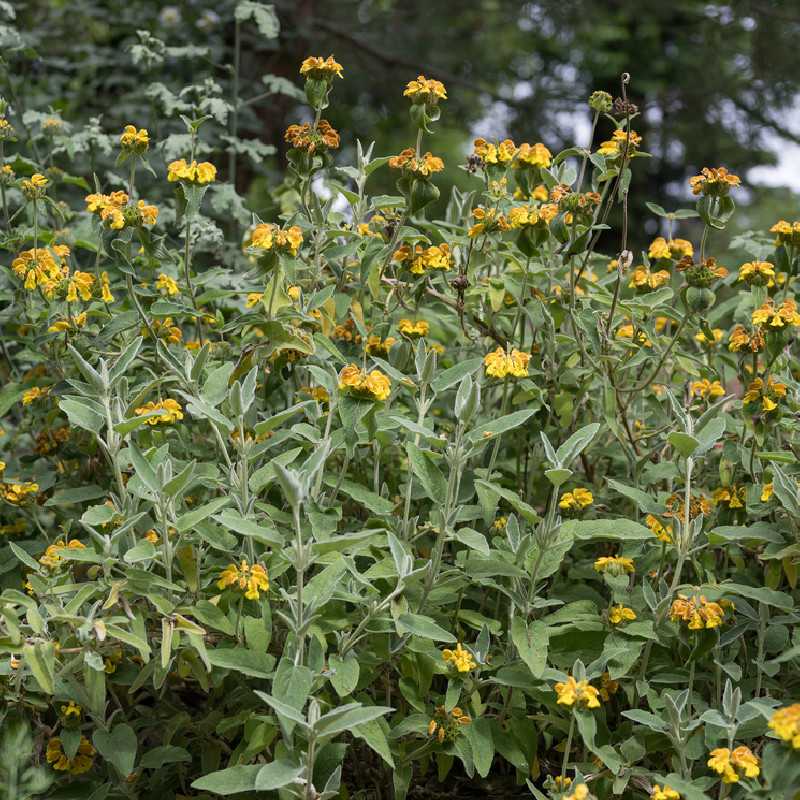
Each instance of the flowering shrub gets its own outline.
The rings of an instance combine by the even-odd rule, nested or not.
[[[643,253],[628,249],[627,186],[646,153],[633,103],[598,90],[588,100],[600,145],[552,153],[544,143],[477,140],[465,164],[473,189],[452,194],[442,220],[429,213],[439,196],[435,130],[449,97],[443,83],[419,75],[397,93],[410,110],[409,147],[383,158],[357,143],[355,165],[339,165],[334,154],[346,137],[322,117],[348,67],[330,57],[308,57],[299,67],[309,118],[288,127],[287,207],[271,222],[250,213],[229,183],[200,103],[184,114],[183,152],[168,158],[138,119],[116,134],[116,162],[92,178],[82,160],[3,103],[0,148],[3,227],[2,410],[0,677],[4,783],[12,796],[127,797],[280,796],[286,798],[405,797],[426,783],[492,779],[493,791],[556,800],[599,798],[791,798],[800,788],[799,640],[796,610],[800,520],[796,434],[799,223],[785,221],[740,239],[749,262],[708,254],[732,215],[739,178],[722,167],[704,168],[689,184],[695,207],[670,211],[650,205],[664,230]],[[397,193],[371,197],[365,186],[377,169],[392,173]],[[619,231],[606,224],[614,208],[622,211]],[[247,2],[241,20],[266,8]]]

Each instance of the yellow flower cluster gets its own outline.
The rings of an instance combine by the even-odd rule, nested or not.
[[[728,348],[730,352],[735,352],[748,351],[755,353],[763,351],[766,343],[763,331],[759,327],[750,333],[743,325],[736,325],[731,331],[728,342]]]
[[[349,364],[342,369],[339,374],[339,389],[343,391],[349,391],[356,395],[380,401],[385,401],[391,393],[391,382],[380,370],[375,369],[368,373],[354,364]]]
[[[150,401],[143,406],[135,408],[135,415],[140,416],[150,413],[159,412],[158,414],[147,418],[144,423],[151,426],[162,424],[169,424],[183,419],[184,415],[180,403],[173,399],[169,398],[162,401]]]
[[[485,375],[500,379],[508,377],[528,377],[528,364],[532,355],[514,348],[507,351],[498,345],[496,350],[487,354],[484,358]]]
[[[612,606],[609,611],[608,616],[609,623],[613,625],[618,625],[628,621],[634,621],[637,617],[633,609],[620,604]]]
[[[472,210],[472,216],[477,222],[470,227],[467,235],[472,238],[495,230],[506,231],[510,229],[510,225],[505,216],[494,209],[486,209],[482,207],[478,207]]]
[[[285,230],[272,223],[261,223],[256,226],[251,235],[246,246],[262,251],[272,251],[288,253],[293,256],[297,254],[303,242],[303,234],[299,226],[292,226]]]
[[[338,133],[327,120],[320,119],[315,127],[308,123],[290,125],[286,130],[284,138],[295,149],[305,151],[311,154],[328,149],[338,149],[340,145],[340,138]]]
[[[723,784],[737,783],[742,776],[749,778],[757,778],[760,773],[760,760],[747,746],[741,745],[732,751],[728,748],[718,748],[711,751],[707,765],[721,776]]]
[[[641,146],[642,138],[639,134],[632,130],[627,131],[621,128],[619,128],[614,131],[610,140],[602,142],[597,152],[604,157],[612,159],[622,155],[624,152],[628,158]]]
[[[442,650],[442,657],[444,661],[453,665],[458,672],[468,672],[476,668],[477,665],[471,653],[462,647],[459,642],[454,650],[446,649]]]
[[[672,494],[666,499],[664,516],[669,517],[677,517],[682,521],[685,516],[685,493],[681,491]],[[691,494],[689,508],[689,515],[690,519],[694,519],[701,514],[707,516],[711,513],[712,507],[709,501],[704,496]]]
[[[109,229],[120,230],[127,226],[151,226],[156,224],[159,212],[156,206],[147,204],[145,200],[140,199],[135,206],[128,206],[129,198],[124,191],[117,191],[109,194],[100,194],[96,193],[85,196],[87,211],[98,215],[100,219]]]
[[[769,285],[773,282],[775,275],[774,265],[768,262],[762,261],[755,261],[743,263],[739,270],[738,281],[744,281],[750,285],[762,286]]]
[[[585,783],[578,783],[569,795],[564,796],[563,800],[589,800],[590,796],[588,785]]]
[[[429,325],[427,321],[423,320],[415,321],[403,318],[398,322],[398,330],[401,334],[410,338],[418,338],[427,336],[429,332]]]
[[[618,576],[634,573],[635,569],[633,560],[627,557],[616,556],[610,557],[600,557],[596,559],[593,566],[596,571],[605,574],[609,574],[613,576]]]
[[[767,414],[777,411],[779,402],[786,397],[787,391],[786,385],[777,381],[770,375],[766,382],[760,377],[752,381],[743,397],[743,405],[746,410],[752,413],[760,412]]]
[[[393,255],[393,260],[407,267],[414,274],[423,274],[428,270],[448,270],[452,265],[452,255],[448,244],[444,243],[427,247],[417,242],[413,250],[409,244],[402,244]]]
[[[795,245],[800,244],[800,221],[789,222],[785,220],[780,220],[770,228],[770,232],[776,234],[776,245],[780,244],[789,245]]]
[[[28,179],[22,180],[20,187],[23,194],[29,199],[35,199],[43,197],[50,180],[40,173],[35,173]]]
[[[546,168],[550,166],[552,162],[552,154],[544,144],[540,142],[532,144],[524,142],[519,147],[515,166],[520,167],[537,167]]]
[[[24,391],[22,397],[22,405],[29,405],[39,399],[48,395],[51,387],[45,387],[35,386]]]
[[[538,224],[548,225],[558,213],[558,206],[555,204],[546,204],[538,207],[532,206],[516,206],[510,209],[508,216],[508,226],[512,229],[518,229],[527,227],[531,227]]]
[[[43,555],[38,559],[39,563],[51,570],[60,566],[62,562],[62,558],[57,554],[57,550],[65,548],[70,549],[85,549],[85,545],[77,539],[73,539],[66,542],[62,538],[47,547]]]
[[[780,739],[791,744],[794,749],[800,750],[800,703],[796,703],[789,706],[776,710],[773,714],[769,722],[769,727]]]
[[[46,759],[56,771],[65,771],[73,775],[83,774],[91,769],[96,751],[91,743],[85,736],[81,736],[77,751],[73,758],[68,758],[63,748],[60,737],[53,737],[48,742],[46,753]]]
[[[647,267],[639,265],[632,272],[629,287],[642,291],[649,291],[658,288],[667,283],[670,279],[670,273],[666,270],[662,270],[652,271]]]
[[[459,707],[455,707],[448,713],[444,706],[439,706],[435,709],[434,716],[430,721],[428,725],[428,735],[436,739],[440,744],[447,740],[452,741],[459,735],[462,727],[471,724],[471,718]]]
[[[32,482],[2,482],[0,485],[0,495],[8,504],[19,506],[30,500],[38,493],[39,489],[38,483]]]
[[[87,314],[85,311],[76,315],[66,318],[59,319],[52,323],[48,328],[48,332],[59,333],[79,330],[85,326],[87,319]]]
[[[741,182],[740,178],[734,174],[729,172],[725,167],[711,168],[706,167],[701,170],[701,174],[690,178],[689,183],[694,195],[714,196],[719,197],[728,195],[731,189],[739,186]]]
[[[266,569],[260,564],[250,565],[246,559],[242,559],[239,566],[231,562],[221,573],[216,585],[221,591],[230,586],[244,593],[245,598],[251,600],[258,600],[262,591],[267,592],[269,588],[269,581]]]
[[[123,149],[129,150],[138,153],[142,153],[148,149],[150,141],[148,131],[144,128],[138,129],[133,125],[128,124],[124,129],[120,137],[120,143]]]
[[[672,603],[669,614],[672,622],[686,622],[689,630],[713,629],[718,627],[724,622],[725,610],[721,603],[708,601],[704,595],[688,597],[680,593]]]
[[[648,514],[645,519],[645,523],[658,540],[666,544],[672,543],[672,526],[670,525],[665,526],[657,517],[652,514]]]
[[[482,138],[476,138],[473,144],[473,156],[480,159],[484,164],[491,165],[498,165],[508,164],[512,161],[519,150],[511,139],[506,139],[496,144],[489,142]]]
[[[331,80],[335,77],[343,78],[343,67],[336,61],[331,54],[326,58],[311,56],[306,58],[302,63],[299,71],[302,76],[318,80]]]
[[[173,324],[173,317],[166,317],[162,319],[155,318],[150,322],[150,327],[157,338],[173,344],[179,344],[182,339],[182,332],[179,326]],[[141,331],[141,335],[146,338],[150,336],[150,331],[146,326],[142,326]]]
[[[654,784],[651,790],[650,796],[650,800],[681,800],[681,795],[666,784],[663,788],[658,784]]]
[[[712,381],[706,379],[702,379],[697,381],[692,382],[690,386],[691,394],[699,397],[703,399],[716,399],[725,395],[725,389],[718,380]]]
[[[692,243],[683,239],[671,239],[668,241],[663,237],[658,237],[651,242],[648,251],[648,257],[655,260],[662,259],[679,259],[687,256],[691,257],[694,253]]]
[[[652,342],[644,331],[640,329],[636,329],[633,323],[627,323],[619,326],[615,333],[615,337],[622,339],[631,339],[634,343],[644,347],[652,347]]]
[[[780,306],[776,306],[772,299],[767,300],[764,304],[752,312],[752,321],[753,325],[759,325],[776,328],[780,328],[789,325],[796,327],[800,325],[800,314],[798,311],[796,301],[790,298],[782,302]]]
[[[596,708],[600,707],[599,690],[591,685],[588,680],[585,679],[578,681],[570,674],[565,682],[556,683],[554,688],[557,695],[557,704],[572,706],[576,704],[585,708]]]
[[[61,705],[61,712],[65,719],[69,720],[73,717],[78,720],[80,720],[82,715],[82,708],[71,700],[70,700],[67,705]]]
[[[174,296],[179,294],[180,290],[176,280],[162,272],[159,275],[155,283],[155,287],[160,291],[165,293],[169,296]]]
[[[438,101],[447,99],[446,89],[443,83],[437,80],[427,78],[423,75],[419,75],[416,80],[409,81],[402,95],[408,97],[416,104],[436,105]]]
[[[167,177],[169,182],[181,182],[204,185],[213,182],[216,178],[216,167],[212,164],[208,162],[197,162],[193,159],[190,164],[184,159],[179,159],[168,164],[168,175]]]
[[[743,485],[733,484],[730,486],[724,486],[716,489],[712,497],[713,501],[717,504],[722,504],[726,505],[731,509],[744,508],[746,500],[746,489]]]
[[[12,262],[11,267],[13,271],[23,282],[24,288],[29,291],[39,289],[47,299],[52,299],[56,290],[68,273],[66,259],[70,253],[69,246],[56,244],[49,248],[38,248],[20,252]]]
[[[416,177],[426,178],[435,173],[442,171],[444,168],[444,162],[440,157],[434,156],[429,152],[417,157],[415,151],[411,148],[406,148],[397,155],[390,158],[388,164],[391,169],[397,169]]]
[[[382,339],[376,335],[372,335],[367,338],[365,349],[368,355],[378,356],[383,358],[387,357],[391,348],[397,341],[394,337],[389,337]]]
[[[562,510],[581,511],[591,505],[593,501],[593,496],[591,491],[582,487],[578,487],[573,490],[564,493],[560,499],[559,506]]]

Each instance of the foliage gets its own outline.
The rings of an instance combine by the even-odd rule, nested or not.
[[[435,134],[456,89],[412,73],[402,93],[411,115],[406,147],[390,155],[356,141],[354,164],[337,166],[333,156],[345,137],[326,119],[349,72],[333,57],[309,57],[300,64],[302,87],[274,79],[270,88],[307,101],[310,112],[286,131],[287,164],[274,221],[262,221],[235,190],[239,158],[263,160],[273,143],[237,138],[238,93],[226,97],[212,80],[177,90],[150,85],[155,126],[134,118],[121,132],[28,106],[19,94],[0,104],[0,200],[3,214],[2,409],[0,656],[3,790],[8,797],[269,797],[316,799],[412,795],[436,781],[552,800],[599,798],[793,798],[800,787],[797,596],[800,517],[797,458],[797,308],[793,296],[800,255],[800,223],[783,221],[736,239],[749,261],[721,266],[706,249],[732,221],[740,179],[723,167],[705,168],[690,181],[693,208],[647,207],[663,234],[636,255],[630,247],[632,177],[648,157],[624,74],[619,98],[598,90],[587,101],[601,145],[552,153],[544,143],[477,140],[461,175],[467,189],[441,199]],[[143,34],[130,59],[147,70],[197,55]],[[271,41],[279,34],[272,7],[248,0],[235,7],[236,25]],[[691,221],[702,231],[696,243],[678,236]],[[393,194],[367,191],[374,174]],[[615,247],[605,256],[597,247],[602,232]]]

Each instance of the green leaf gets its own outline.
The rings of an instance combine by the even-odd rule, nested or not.
[[[224,796],[249,791],[255,791],[257,776],[264,767],[259,764],[254,765],[239,765],[213,772],[194,781],[191,785],[193,789],[212,792]]]
[[[667,435],[667,442],[675,448],[679,454],[686,458],[690,457],[700,445],[700,441],[693,436],[684,432],[674,431]]]
[[[208,650],[208,659],[212,666],[232,670],[251,677],[265,679],[273,677],[274,657],[266,653],[256,652],[239,647],[220,648],[222,647]],[[198,613],[198,619],[202,619]]]
[[[536,621],[529,623],[517,614],[512,620],[511,629],[511,635],[512,641],[522,659],[528,667],[535,678],[541,678],[546,667],[549,638],[548,626],[543,621]]]
[[[437,394],[442,392],[457,384],[467,375],[474,374],[481,366],[483,362],[483,358],[477,357],[478,358],[469,359],[458,364],[439,373],[430,385]]]
[[[360,669],[358,660],[351,651],[344,659],[337,655],[331,655],[328,660],[328,665],[331,672],[330,677],[330,681],[338,695],[342,697],[352,694],[358,683]]]
[[[139,767],[150,769],[159,769],[166,764],[185,762],[191,762],[192,758],[190,753],[183,748],[175,746],[161,746],[152,749],[145,753],[140,761]]]
[[[411,470],[409,474],[418,480],[429,498],[439,505],[445,502],[447,490],[447,483],[443,475],[434,462],[430,451],[424,451],[410,441],[405,444]]]
[[[536,413],[536,409],[526,409],[507,414],[493,421],[478,427],[471,431],[468,435],[468,440],[472,442],[477,442],[485,438],[491,438],[498,436],[523,424],[532,416]],[[485,436],[490,433],[490,437]]]
[[[280,22],[273,6],[251,0],[242,0],[236,5],[234,13],[235,19],[239,22],[253,19],[260,34],[268,39],[274,39],[278,37],[280,30]]]
[[[342,479],[339,488],[343,492],[375,514],[380,515],[388,515],[393,513],[395,507],[393,503],[386,499],[351,480],[347,479]],[[339,480],[338,476],[334,475],[328,475],[325,479],[326,486],[335,487]]]
[[[400,616],[396,621],[396,626],[398,634],[402,635],[407,633],[436,641],[451,643],[455,643],[456,639],[453,635],[438,625],[434,620],[429,617],[415,614],[405,613]]]
[[[475,769],[478,774],[484,778],[488,776],[493,761],[495,750],[493,738],[491,721],[484,717],[478,717],[468,726],[466,732],[471,745]]]
[[[52,642],[38,642],[34,644],[25,644],[23,648],[23,660],[30,670],[41,690],[47,694],[54,694],[55,650]]]
[[[653,535],[649,528],[641,524],[628,519],[622,518],[618,519],[584,520],[568,520],[561,524],[561,530],[569,534],[579,541],[597,540],[642,541],[652,540]]]
[[[159,493],[161,487],[157,477],[155,471],[150,463],[133,443],[129,443],[128,452],[137,476],[148,489],[155,494]]]
[[[650,729],[657,732],[663,732],[667,730],[667,723],[659,717],[652,713],[641,709],[628,709],[621,712],[622,716],[627,718],[639,724],[644,725]]]
[[[62,398],[59,402],[59,407],[67,416],[71,425],[98,434],[105,424],[105,420],[103,416],[94,411],[86,404],[70,398]]]
[[[387,737],[379,720],[372,720],[353,727],[351,732],[353,736],[364,740],[368,746],[382,758],[391,768],[395,768],[395,764]]]
[[[156,549],[150,541],[144,540],[138,543],[134,546],[126,551],[123,558],[126,563],[131,564],[155,558],[156,554]]]
[[[568,438],[556,451],[557,466],[568,467],[571,463],[590,443],[601,427],[599,423],[592,423],[581,428]]]
[[[303,767],[295,766],[288,762],[278,760],[265,765],[261,769],[256,776],[255,787],[255,791],[273,791],[295,782],[303,771]]]
[[[277,530],[260,525],[253,520],[243,518],[238,511],[228,509],[213,518],[227,529],[256,540],[262,543],[280,547],[284,545],[284,539]]]
[[[110,732],[99,729],[94,732],[92,740],[97,750],[103,757],[107,761],[114,765],[122,778],[126,778],[134,771],[137,749],[137,737],[132,727],[126,723],[117,724]]]
[[[205,519],[211,516],[230,503],[230,497],[220,497],[209,502],[200,507],[180,516],[176,521],[176,527],[179,533],[184,533],[191,530]]]
[[[611,478],[606,479],[608,486],[633,501],[643,513],[650,514],[661,514],[663,509],[652,497],[642,490],[624,484]]]
[[[378,706],[369,706],[352,704],[356,707],[349,707],[339,708],[327,713],[320,718],[314,727],[317,737],[333,737],[352,728],[377,719],[394,710],[390,707]]]

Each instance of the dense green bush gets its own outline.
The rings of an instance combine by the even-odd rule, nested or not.
[[[444,84],[421,76],[408,82],[409,148],[389,157],[357,142],[352,166],[334,159],[344,137],[322,116],[346,72],[332,56],[302,61],[302,90],[286,82],[280,91],[308,102],[287,132],[287,173],[274,194],[277,216],[259,220],[230,182],[243,153],[256,162],[272,152],[269,143],[239,140],[227,125],[240,108],[206,83],[175,94],[162,83],[150,88],[154,112],[177,118],[185,129],[158,139],[137,121],[120,132],[25,105],[21,94],[1,103],[0,154],[3,227],[0,545],[0,797],[104,798],[241,796],[403,798],[441,781],[447,791],[569,800],[593,798],[794,798],[800,795],[800,644],[796,611],[800,516],[796,334],[800,317],[793,295],[800,254],[800,221],[738,238],[751,261],[722,265],[707,254],[708,241],[729,222],[740,180],[724,168],[706,168],[690,182],[694,209],[649,207],[664,231],[642,254],[629,252],[628,186],[646,153],[623,75],[620,97],[594,92],[592,145],[552,154],[544,144],[477,141],[463,168],[474,188],[450,196],[443,219],[428,218],[444,163],[428,150],[448,97]],[[237,7],[237,24],[275,36],[272,8],[248,0]],[[164,55],[164,44],[144,35],[132,54],[139,66]],[[374,196],[366,187],[376,170],[392,176],[397,193]],[[610,255],[596,251],[600,235],[619,243]],[[613,207],[622,208],[621,230],[606,225]]]

